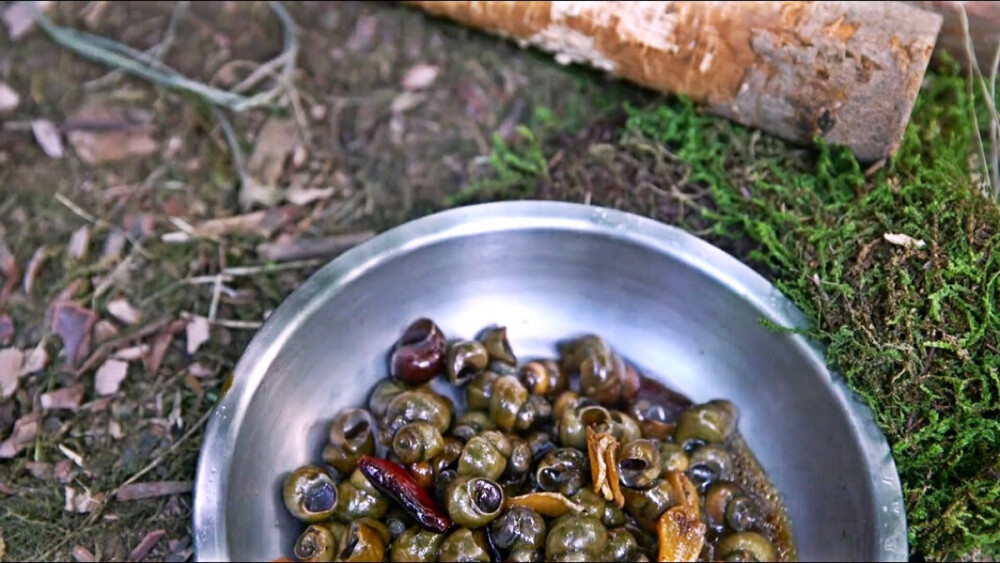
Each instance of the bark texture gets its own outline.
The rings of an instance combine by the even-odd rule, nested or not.
[[[712,112],[795,142],[807,142],[816,135],[850,148],[861,160],[872,161],[887,157],[897,149],[930,58],[943,19],[940,15],[899,2],[621,2],[617,1],[553,2],[414,1],[409,3],[435,14],[554,53],[558,63],[586,63],[628,80],[662,92],[688,96]]]

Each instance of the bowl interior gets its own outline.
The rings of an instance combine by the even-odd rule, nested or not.
[[[474,229],[459,221],[409,232],[391,231],[375,244],[324,269],[277,311],[251,346],[237,371],[237,381],[210,427],[199,466],[195,526],[199,559],[265,560],[289,555],[301,526],[286,514],[280,499],[281,479],[297,466],[318,461],[329,423],[341,408],[364,405],[372,384],[387,375],[387,352],[407,324],[421,315],[433,318],[449,337],[472,337],[487,325],[504,324],[518,357],[555,356],[554,342],[584,332],[597,332],[646,373],[700,401],[728,397],[740,407],[742,434],[785,500],[802,560],[875,560],[906,556],[900,502],[876,489],[899,487],[884,441],[868,421],[859,421],[856,406],[828,373],[817,353],[800,337],[770,330],[760,322],[763,317],[782,324],[795,317],[781,298],[758,276],[723,253],[679,231],[617,213],[622,222],[595,220],[589,209],[571,221],[564,218],[567,207],[550,206],[563,220],[482,222]]]

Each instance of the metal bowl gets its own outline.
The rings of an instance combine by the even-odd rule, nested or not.
[[[522,201],[464,207],[419,219],[395,228],[342,255],[313,276],[269,317],[237,365],[234,382],[208,424],[197,471],[194,508],[195,551],[199,560],[266,560],[289,555],[301,526],[286,514],[280,499],[281,479],[297,466],[318,461],[328,426],[340,408],[363,405],[372,384],[387,375],[387,353],[406,325],[419,316],[432,317],[449,336],[471,336],[492,323],[505,325],[518,356],[555,355],[555,341],[586,331],[599,333],[645,372],[700,402],[719,397],[733,400],[741,410],[740,430],[785,501],[802,560],[876,561],[907,560],[907,537],[900,483],[889,448],[866,407],[827,370],[822,354],[801,336],[767,329],[762,319],[784,326],[805,326],[800,312],[762,277],[721,250],[675,228],[628,213],[580,204]]]

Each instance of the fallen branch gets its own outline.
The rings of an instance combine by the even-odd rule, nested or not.
[[[943,19],[940,15],[898,2],[609,2],[524,2],[408,1],[430,13],[499,34],[555,54],[558,63],[586,63],[657,91],[687,96],[711,112],[796,142],[809,142],[817,135],[832,143],[847,145],[862,161],[876,161],[896,152],[923,78]]]

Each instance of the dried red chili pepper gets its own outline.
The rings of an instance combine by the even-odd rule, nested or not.
[[[364,455],[358,461],[357,466],[376,489],[394,500],[412,517],[425,528],[438,533],[449,531],[453,525],[450,519],[437,505],[428,491],[420,487],[414,478],[400,465],[385,459]]]

